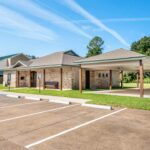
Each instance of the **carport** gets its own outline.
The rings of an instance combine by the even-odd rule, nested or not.
[[[84,82],[83,81],[83,69],[109,71],[109,88],[111,91],[112,87],[112,71],[115,70],[120,72],[120,78],[121,76],[120,84],[122,88],[123,86],[123,73],[124,71],[137,72],[137,83],[139,90],[140,97],[143,97],[144,95],[144,72],[149,72],[150,70],[150,57],[137,53],[136,52],[123,49],[119,49],[99,55],[83,59],[80,60],[75,62],[75,63],[80,65],[79,78],[79,89],[82,94],[83,86]]]

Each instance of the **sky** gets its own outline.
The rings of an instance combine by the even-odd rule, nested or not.
[[[100,36],[104,41],[104,48],[103,52],[107,52],[119,48],[131,49],[130,48],[131,43],[140,39],[141,37],[150,35],[150,0],[123,0],[125,1],[117,0],[0,0],[0,56],[8,55],[9,54],[22,53],[30,55],[34,55],[38,57],[42,56],[58,51],[63,51],[72,49],[81,56],[85,56],[87,52],[87,46],[90,40],[95,36]]]

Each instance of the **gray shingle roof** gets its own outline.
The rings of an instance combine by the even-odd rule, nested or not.
[[[10,58],[19,54],[11,54],[13,55],[8,55],[0,57],[0,61],[2,61],[2,60]]]
[[[145,55],[132,51],[123,49],[121,48],[122,49],[117,49],[110,52],[105,53],[98,55],[86,58],[80,60],[75,62],[76,63],[80,64],[85,63],[99,61],[103,62],[104,61],[109,61],[118,60],[127,59],[136,58],[145,57]]]
[[[15,56],[19,55],[19,53],[17,54],[8,55],[0,57],[0,68],[1,70],[7,67],[7,59],[10,58],[14,57]]]
[[[70,50],[71,51],[66,51],[56,52],[49,55],[44,56],[39,58],[24,62],[22,60],[21,62],[26,65],[30,67],[30,68],[39,67],[43,67],[47,66],[45,67],[50,66],[48,67],[55,66],[70,65],[77,65],[73,63],[73,62],[78,60],[82,58],[77,55],[77,54]]]

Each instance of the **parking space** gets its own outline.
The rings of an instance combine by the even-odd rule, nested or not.
[[[112,149],[135,149],[148,149],[150,146],[149,142],[150,136],[150,123],[146,120],[150,119],[150,115],[149,111],[131,110],[123,108],[114,108],[114,110],[105,110],[87,107],[83,107],[79,104],[75,104],[67,105],[61,104],[51,103],[47,101],[34,101],[22,99],[18,100],[0,96],[0,101],[4,104],[5,102],[9,103],[9,107],[4,108],[0,109],[0,146],[5,150],[12,150],[12,147],[16,147],[16,150],[22,150],[26,149],[41,150],[49,149],[58,150],[58,149],[65,150],[72,150],[79,149],[83,150]],[[138,147],[134,147],[136,142],[138,142]]]
[[[31,101],[30,100],[26,100],[22,99],[19,100],[15,98],[9,98],[5,96],[0,95],[0,108],[7,106],[15,105],[20,104],[31,103]],[[11,100],[10,101],[10,99],[11,99]],[[21,101],[20,102],[20,100],[21,100]]]
[[[60,136],[56,138],[49,140],[38,145],[36,145],[30,148],[30,149],[35,150],[44,150],[50,148],[53,150],[59,150],[57,149],[66,150],[73,150],[77,149],[82,150],[114,150],[149,150],[150,146],[150,122],[146,119],[150,119],[150,113],[145,111],[135,110],[125,110],[120,113],[104,119],[105,120],[100,120],[94,123],[84,127]]]

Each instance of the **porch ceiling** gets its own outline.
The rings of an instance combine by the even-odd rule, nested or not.
[[[139,60],[127,61],[127,60],[125,61],[109,62],[101,63],[103,62],[88,64],[81,64],[82,69],[83,68],[93,70],[91,69],[96,70],[116,70],[131,71],[135,71],[139,70]],[[150,71],[150,57],[146,57],[141,59],[143,60],[144,71]]]

